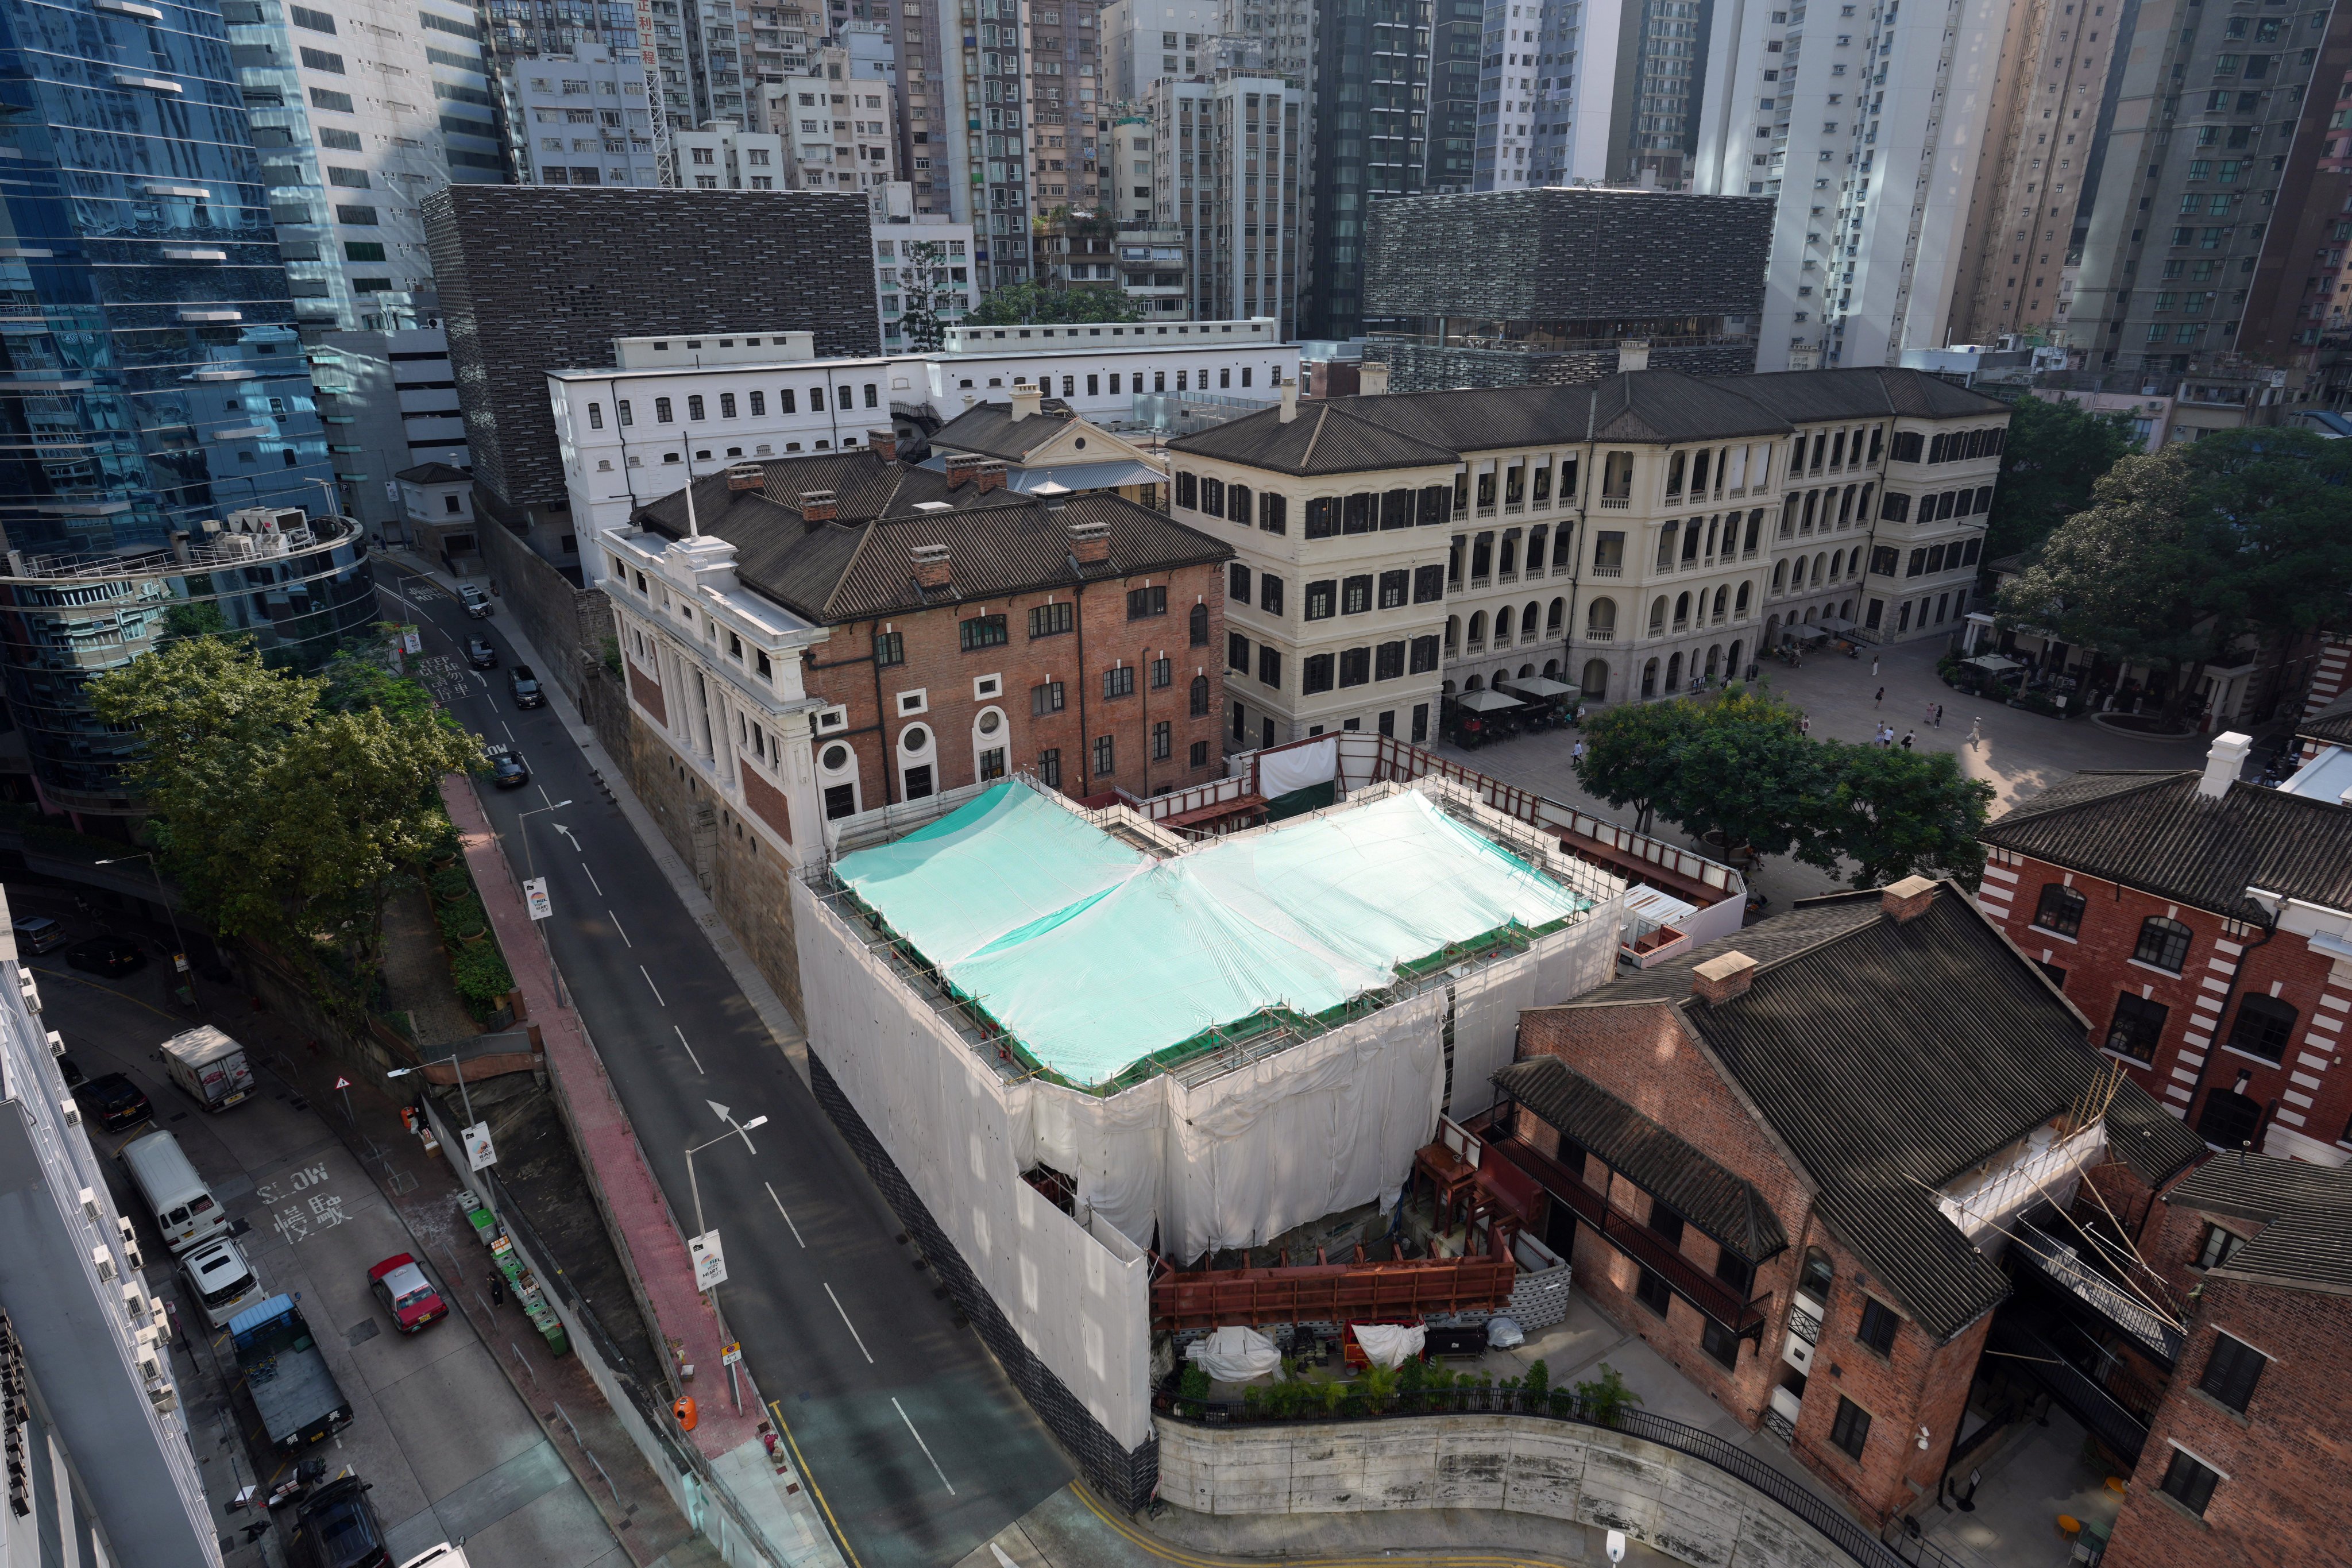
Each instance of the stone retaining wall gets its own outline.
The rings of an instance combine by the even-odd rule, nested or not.
[[[1535,1416],[1463,1415],[1404,1417],[1349,1423],[1217,1427],[1159,1418],[1159,1496],[1175,1506],[1212,1515],[1451,1509],[1495,1510],[1538,1515],[1622,1531],[1668,1556],[1706,1568],[1804,1568],[1849,1561],[1832,1542],[1780,1506],[1705,1461],[1626,1434]]]

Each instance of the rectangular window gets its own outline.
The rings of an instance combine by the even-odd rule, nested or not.
[[[1048,748],[1041,751],[1036,770],[1040,782],[1049,788],[1058,788],[1062,782],[1059,748]]]
[[[1358,492],[1348,495],[1344,501],[1341,531],[1343,534],[1352,535],[1371,531],[1373,523],[1372,509],[1373,496],[1369,492]]]
[[[1341,590],[1341,610],[1343,614],[1351,615],[1366,613],[1371,608],[1371,594],[1373,579],[1369,574],[1349,577],[1343,580]]]
[[[2221,1227],[2209,1224],[2200,1249],[2195,1267],[2202,1270],[2225,1265],[2244,1245],[2244,1238]]]
[[[964,652],[1004,645],[1008,641],[1007,618],[1003,614],[968,616],[958,623],[961,646]]]
[[[2126,990],[2121,993],[2105,1041],[2105,1048],[2143,1062],[2152,1062],[2168,1016],[2168,1006]]]
[[[1195,770],[1208,765],[1209,752],[1209,743],[1204,741],[1195,741],[1190,746],[1188,765]]]
[[[1172,684],[1172,661],[1164,656],[1152,661],[1151,666],[1150,686],[1155,689],[1165,689]]]
[[[880,632],[874,637],[875,658],[877,666],[884,668],[905,664],[903,632]]]
[[[1850,1400],[1841,1396],[1832,1426],[1832,1442],[1855,1460],[1860,1458],[1865,1447],[1872,1422],[1871,1415]],[[1917,441],[1915,435],[1909,438]]]
[[[1129,619],[1133,620],[1166,616],[1169,592],[1164,584],[1130,590],[1127,596]]]
[[[1702,1346],[1710,1358],[1727,1370],[1736,1370],[1741,1339],[1738,1332],[1710,1318],[1703,1320]]]
[[[1113,737],[1106,735],[1097,737],[1094,742],[1094,772],[1098,776],[1108,776],[1115,773],[1115,752]]]
[[[1197,476],[1190,472],[1179,471],[1175,478],[1176,503],[1179,508],[1197,510],[1199,500],[1199,483]]]
[[[1635,1296],[1641,1303],[1662,1319],[1668,1316],[1672,1292],[1664,1278],[1645,1267],[1640,1267]]]
[[[1213,516],[1223,516],[1225,509],[1223,482],[1219,479],[1205,477],[1200,480],[1200,510]]]
[[[311,107],[344,113],[355,113],[354,102],[350,94],[317,87],[308,89]]]
[[[2161,1484],[2161,1489],[2200,1519],[2204,1515],[2220,1478],[2218,1473],[2183,1450],[2176,1448]]]
[[[1679,1247],[1685,1226],[1683,1217],[1654,1197],[1651,1202],[1648,1223],[1651,1229],[1672,1247]]]
[[[748,394],[750,414],[755,417],[764,417],[766,413],[765,394],[761,391],[754,390]]]
[[[1259,605],[1266,613],[1276,616],[1283,615],[1285,606],[1285,581],[1279,577],[1266,573],[1259,577]]]
[[[1246,675],[1249,671],[1251,645],[1248,639],[1240,634],[1228,632],[1228,668]]]
[[[1279,651],[1271,647],[1261,646],[1258,651],[1259,661],[1258,677],[1261,683],[1273,689],[1279,689],[1281,685],[1281,669],[1282,657]]]
[[[1865,1299],[1855,1334],[1857,1341],[1882,1355],[1890,1355],[1899,1321],[1897,1314],[1874,1299]]]
[[[1032,702],[1033,715],[1042,716],[1063,710],[1066,700],[1065,682],[1050,681],[1032,687]]]
[[[701,395],[689,395],[688,398],[688,409],[689,421],[701,421],[707,417],[705,399]]]
[[[1103,698],[1108,700],[1132,695],[1135,689],[1135,667],[1123,665],[1102,671]]]
[[[1301,691],[1305,694],[1313,694],[1330,690],[1333,686],[1334,658],[1328,653],[1310,656],[1302,660]]]
[[[1307,584],[1305,602],[1305,618],[1309,621],[1329,618],[1334,615],[1336,607],[1337,584],[1335,580],[1322,580]]]
[[[856,810],[856,785],[848,784],[826,787],[823,796],[824,815],[828,821],[855,815]]]
[[[1727,1247],[1720,1247],[1715,1271],[1716,1277],[1728,1286],[1742,1299],[1747,1299],[1754,1280],[1755,1266]]]
[[[1443,564],[1430,564],[1413,570],[1412,602],[1417,605],[1442,601],[1444,591],[1444,568]]]
[[[339,54],[300,46],[299,52],[301,64],[309,68],[340,74],[347,74],[344,58]]]
[[[1006,773],[1006,753],[1003,747],[981,751],[978,760],[978,778],[984,783],[1003,778]]]
[[[1171,722],[1163,721],[1154,723],[1151,733],[1151,755],[1153,761],[1165,761],[1170,759],[1172,753],[1172,726]]]
[[[738,413],[738,402],[736,395],[732,393],[721,393],[719,396],[719,410],[721,417],[730,419],[736,417]]]
[[[1382,530],[1409,528],[1414,525],[1414,496],[1412,490],[1401,488],[1382,492],[1380,504],[1381,520],[1380,525]]]
[[[1384,680],[1401,678],[1404,672],[1406,645],[1404,641],[1399,640],[1378,645],[1375,650],[1374,679]]]
[[[333,16],[297,5],[289,5],[289,16],[296,26],[331,35],[337,34],[337,26]]]
[[[1343,688],[1357,686],[1368,683],[1370,677],[1370,647],[1358,647],[1341,651],[1339,662],[1339,685]]]
[[[1259,498],[1258,527],[1263,531],[1276,534],[1286,534],[1286,497],[1277,493],[1262,493]]]
[[[1032,607],[1029,611],[1029,634],[1032,638],[1065,634],[1072,631],[1074,607],[1072,602],[1064,601]]]
[[[2217,1334],[2200,1387],[2200,1391],[2233,1411],[2244,1414],[2269,1358],[2251,1346],[2225,1333]]]
[[[1440,638],[1434,634],[1413,638],[1411,647],[1410,673],[1417,674],[1433,671],[1438,668],[1440,650]]]
[[[1306,510],[1305,538],[1311,540],[1331,537],[1336,531],[1339,502],[1337,498],[1325,497],[1308,500]]]
[[[1378,605],[1381,609],[1391,609],[1406,605],[1411,574],[1404,568],[1380,573],[1378,585]]]
[[[379,222],[378,209],[372,205],[338,205],[334,209],[338,225],[370,226],[377,226]]]

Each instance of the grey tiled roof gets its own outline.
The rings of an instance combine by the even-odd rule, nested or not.
[[[1957,1333],[2007,1295],[2007,1277],[1937,1210],[1934,1191],[2065,1110],[2099,1068],[2081,1017],[1954,885],[1943,884],[1924,913],[1900,925],[1881,916],[1877,892],[1846,893],[1814,900],[1567,1005],[1577,1008],[1644,998],[1670,1002],[1818,1185],[1817,1210],[1911,1317],[1940,1340]],[[2156,1184],[2203,1155],[2203,1142],[2128,1081],[2107,1117],[2115,1152]],[[1690,968],[1736,949],[1759,962],[1747,993],[1719,1005],[1690,994]]]
[[[2250,886],[2337,909],[2352,909],[2352,807],[2236,781],[2219,800],[2199,794],[2200,772],[2083,773],[2022,803],[1979,831],[1984,842],[2222,915],[2260,917],[2245,898]]]
[[[1881,368],[1703,378],[1664,369],[1619,373],[1589,385],[1476,388],[1323,400],[1302,405],[1296,420],[1284,425],[1277,410],[1261,412],[1170,442],[1170,450],[1306,476],[1455,461],[1462,452],[1513,446],[1608,440],[1656,443],[1787,434],[1801,422],[1898,416],[1952,418],[2006,416],[2005,405],[1919,372]]]
[[[1493,1081],[1507,1094],[1575,1142],[1596,1154],[1614,1171],[1664,1202],[1670,1210],[1751,1263],[1760,1263],[1788,1247],[1787,1233],[1759,1191],[1752,1184],[1554,1057],[1541,1056],[1517,1062],[1493,1075]]]
[[[2352,746],[2352,695],[2347,695],[2298,723],[2295,730],[2296,736],[2331,744]]]
[[[399,471],[394,476],[397,479],[422,484],[460,483],[470,482],[472,475],[467,470],[436,461],[432,461]]]
[[[2352,1169],[2249,1154],[2214,1158],[2166,1194],[2166,1202],[2209,1213],[2263,1222],[2264,1229],[2213,1273],[2334,1293],[2352,1293]]]
[[[691,489],[698,530],[737,545],[737,574],[745,585],[816,624],[829,624],[1226,560],[1232,547],[1108,491],[1077,492],[1058,505],[996,487],[983,492],[973,479],[953,486],[940,473],[856,449],[761,462],[765,479],[761,489],[732,490],[725,472],[698,479]],[[688,534],[686,492],[681,490],[641,509],[632,518],[636,526],[674,540]],[[953,587],[926,594],[914,584],[912,550],[930,543],[949,546]],[[1109,561],[1080,571],[1071,560],[1068,528],[1080,521],[1108,524]],[[836,518],[811,524],[800,508],[806,493],[828,489],[835,492]]]
[[[928,441],[934,451],[971,453],[1013,462],[1025,462],[1029,453],[1053,440],[1076,417],[1060,400],[1046,400],[1038,414],[1015,421],[1009,403],[980,403],[969,408],[931,435]]]

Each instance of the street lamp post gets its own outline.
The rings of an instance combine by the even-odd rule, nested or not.
[[[568,799],[519,814],[518,820],[518,833],[525,841],[527,862],[527,878],[535,876],[535,856],[526,829],[520,825],[530,816],[540,815],[570,805],[573,802]]]
[[[428,1065],[451,1064],[456,1073],[466,1117],[467,1126],[470,1127],[475,1124],[470,1107],[470,1097],[467,1088],[467,1078],[459,1057],[453,1052],[449,1057],[425,1060],[418,1066],[388,1069],[386,1077],[396,1078],[419,1073]]]
[[[139,858],[147,859],[155,881],[159,901],[163,907],[173,935],[174,951],[173,959],[175,975],[188,973],[185,943],[176,921],[176,913],[161,880],[160,868],[152,851],[142,850],[131,856],[110,858],[94,863],[104,866]],[[190,984],[181,983],[175,986],[175,994],[183,996],[193,1007],[195,996]]]
[[[696,1223],[696,1240],[708,1237],[693,1157],[696,1152],[739,1136],[749,1152],[757,1154],[748,1132],[765,1124],[768,1118],[763,1114],[740,1124],[733,1120],[728,1108],[715,1101],[707,1101],[717,1115],[727,1123],[730,1131],[700,1143],[686,1146],[685,1152]],[[724,1319],[715,1298],[715,1288],[703,1291],[723,1336],[725,1330]],[[732,1363],[727,1363],[731,1396],[740,1414],[740,1394]]]

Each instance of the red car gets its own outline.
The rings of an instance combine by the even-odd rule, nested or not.
[[[368,1272],[373,1289],[391,1314],[398,1331],[412,1335],[448,1314],[448,1308],[417,1261],[410,1254],[403,1253],[382,1261]]]

